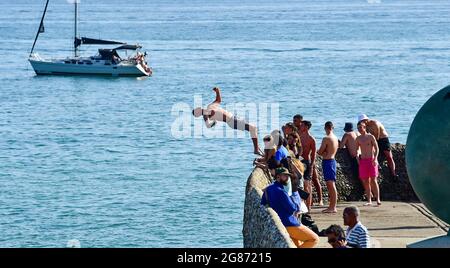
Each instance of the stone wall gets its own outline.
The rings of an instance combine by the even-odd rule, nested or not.
[[[261,168],[255,168],[249,177],[247,183],[245,200],[243,228],[244,248],[295,248],[295,247],[280,219],[274,210],[260,205],[261,198],[263,193],[263,189],[267,187],[270,183],[267,176],[266,176]]]

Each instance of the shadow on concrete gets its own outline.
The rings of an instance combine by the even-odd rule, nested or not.
[[[401,230],[418,229],[431,229],[438,228],[435,226],[403,226],[399,227],[394,227],[376,228],[370,228],[369,231],[373,231],[388,230]]]

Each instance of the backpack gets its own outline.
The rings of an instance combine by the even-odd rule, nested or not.
[[[314,221],[311,217],[310,214],[302,214],[301,217],[301,223],[306,226],[314,232],[314,233],[319,234],[319,230],[317,225],[316,225]]]

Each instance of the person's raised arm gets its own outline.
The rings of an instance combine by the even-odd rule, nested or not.
[[[323,138],[321,145],[321,146],[317,152],[317,154],[321,155],[322,157],[324,153],[325,153],[327,145],[326,142],[326,138]]]
[[[316,141],[313,137],[312,139],[311,144],[311,165],[313,166],[315,165],[316,155]]]
[[[374,159],[376,160],[378,159],[379,149],[377,141],[376,142],[375,137],[372,136],[371,139],[372,145],[375,150],[374,155]]]
[[[349,135],[345,134],[344,134],[341,141],[339,141],[339,148],[342,149],[346,146],[347,140],[347,136]]]
[[[216,98],[214,102],[215,103],[219,103],[220,105],[221,101],[221,96],[220,89],[218,87],[214,87],[213,90],[216,94]]]
[[[360,136],[358,136],[355,141],[356,145],[357,155],[359,151],[360,153],[360,147],[361,147],[359,142],[359,138],[358,137]]]
[[[378,140],[380,135],[380,131],[381,127],[379,122],[377,121],[375,121],[375,126],[376,126],[374,130],[375,133],[373,133],[373,137],[374,136],[376,140]]]
[[[300,142],[298,147],[297,145],[297,153],[296,157],[301,156],[303,153],[303,145],[302,147]]]

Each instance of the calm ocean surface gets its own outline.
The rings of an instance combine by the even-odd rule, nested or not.
[[[78,239],[83,247],[241,247],[245,182],[252,168],[252,147],[249,139],[173,139],[170,129],[175,118],[171,113],[172,105],[181,101],[193,106],[194,94],[203,96],[205,103],[213,98],[212,86],[222,87],[224,104],[237,102],[280,103],[280,121],[290,120],[293,114],[300,113],[313,122],[313,134],[318,138],[323,135],[322,124],[327,120],[334,121],[339,137],[345,121],[355,121],[357,114],[364,112],[384,123],[394,142],[405,143],[409,127],[418,109],[433,93],[450,83],[450,1],[394,1],[382,0],[382,4],[370,4],[365,0],[327,1],[206,0],[172,1],[107,1],[81,0],[79,33],[83,36],[141,43],[149,53],[154,76],[147,79],[70,77],[36,77],[27,59],[45,2],[28,0],[1,0],[0,8],[0,247],[64,247],[69,239]],[[73,31],[73,7],[64,0],[51,1],[45,23],[46,31],[39,39],[36,51],[50,57],[70,55]],[[94,54],[94,48],[84,47],[83,55]]]

